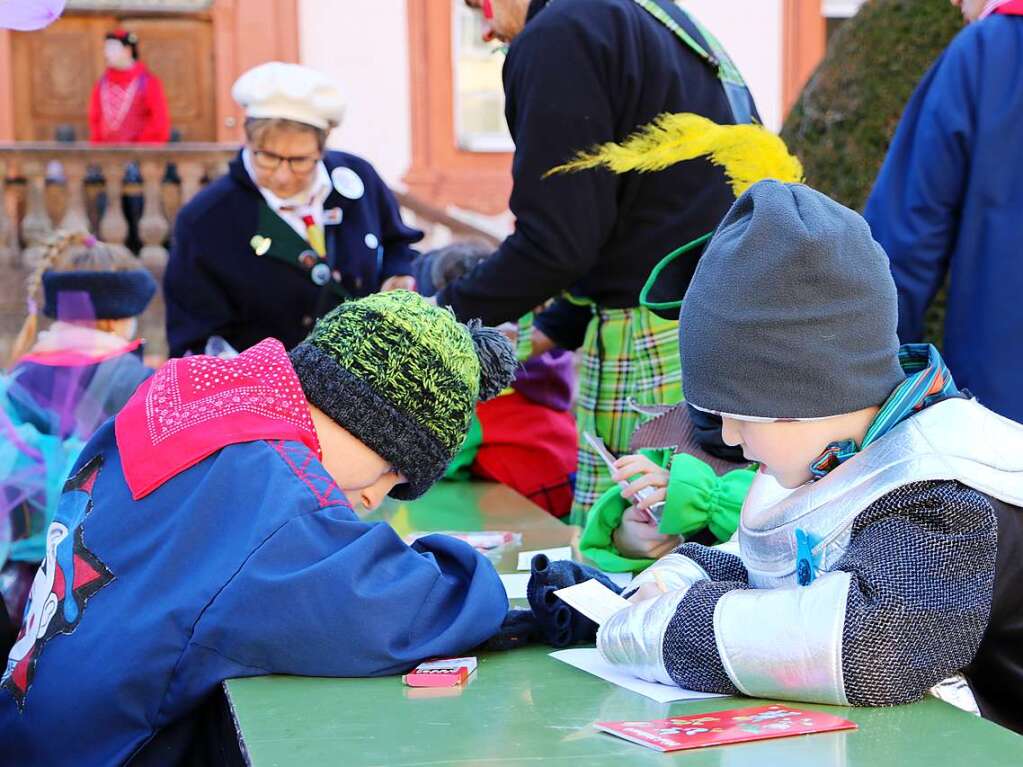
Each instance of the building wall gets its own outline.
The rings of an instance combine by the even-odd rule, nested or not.
[[[411,162],[408,38],[406,0],[299,0],[299,33],[301,62],[335,76],[345,90],[349,104],[344,124],[332,135],[330,144],[369,158],[387,182],[397,185]],[[688,0],[687,6],[707,25],[730,51],[749,82],[765,124],[777,130],[782,122],[782,0]],[[449,0],[424,0],[431,3]]]
[[[329,146],[358,154],[371,161],[389,185],[397,185],[411,162],[411,137],[407,18],[405,0],[299,0],[300,59],[303,64],[320,70],[335,77],[344,90],[348,104],[344,124],[330,136]],[[447,0],[427,0],[431,2],[443,2]]]
[[[687,0],[684,4],[724,45],[743,74],[754,96],[764,124],[773,130],[779,130],[784,116],[782,104],[783,7],[782,0]]]

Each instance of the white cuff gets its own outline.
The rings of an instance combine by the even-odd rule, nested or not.
[[[809,586],[772,589],[734,590],[722,596],[715,607],[714,620],[715,641],[724,669],[736,687],[747,696],[847,705],[842,668],[842,641],[848,592],[851,574],[840,571],[834,571],[819,577]]]
[[[597,648],[605,661],[638,678],[670,685],[675,684],[666,670],[663,658],[664,636],[668,626],[689,588],[668,593],[654,599],[644,601],[616,613],[598,629]]]

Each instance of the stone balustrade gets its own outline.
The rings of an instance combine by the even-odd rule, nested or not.
[[[0,245],[7,260],[20,259],[23,264],[31,261],[38,246],[55,230],[85,229],[110,242],[124,244],[128,237],[128,223],[120,203],[122,195],[141,196],[142,211],[138,226],[141,243],[140,258],[150,267],[161,271],[167,259],[166,243],[177,209],[198,192],[204,180],[215,178],[224,172],[237,147],[223,144],[105,145],[82,143],[42,142],[38,143],[0,143],[0,192],[4,192],[5,205],[0,206]],[[126,170],[132,165],[137,170],[126,177]]]
[[[0,142],[0,359],[5,359],[11,342],[25,315],[24,281],[41,252],[40,246],[56,230],[87,230],[103,240],[120,244],[128,243],[129,225],[120,200],[126,196],[142,201],[138,224],[139,254],[142,261],[161,281],[168,257],[169,236],[178,210],[211,180],[223,174],[238,148],[234,144],[174,143],[163,145],[102,145],[56,142]],[[454,239],[475,239],[493,247],[504,237],[510,225],[506,217],[484,218],[466,212],[438,208],[403,191],[395,191],[406,222],[423,230],[426,236],[420,247],[425,250],[444,245]],[[163,296],[159,294],[140,322],[140,333],[146,338],[148,351],[157,359],[166,355]]]

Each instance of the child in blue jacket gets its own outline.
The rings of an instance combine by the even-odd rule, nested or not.
[[[351,508],[358,503],[373,509],[388,495],[406,500],[420,496],[438,479],[463,440],[476,400],[498,394],[510,381],[514,367],[513,349],[496,331],[464,324],[412,293],[397,291],[343,304],[320,321],[306,340],[288,354],[277,340],[267,339],[231,361],[201,355],[170,361],[141,386],[119,415],[99,430],[80,455],[47,536],[45,557],[34,582],[21,629],[0,684],[0,765],[112,765],[159,756],[160,763],[175,763],[188,748],[195,711],[224,679],[275,673],[332,676],[369,676],[403,672],[427,657],[457,655],[494,634],[507,611],[507,596],[493,567],[467,545],[446,536],[428,536],[407,547],[387,524],[361,522]]]

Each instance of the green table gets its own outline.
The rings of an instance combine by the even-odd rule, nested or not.
[[[465,689],[435,691],[406,689],[397,677],[370,679],[331,679],[268,677],[229,681],[225,686],[244,750],[253,766],[385,765],[389,766],[578,764],[588,767],[675,763],[737,767],[858,767],[862,765],[1016,767],[1023,765],[1023,738],[931,698],[914,705],[890,709],[862,709],[810,706],[854,720],[861,728],[854,732],[825,734],[664,755],[596,731],[591,723],[604,720],[650,719],[762,704],[750,699],[721,698],[663,705],[622,689],[547,657],[547,648],[533,647],[507,653],[482,654],[476,675]],[[457,530],[490,529],[522,530],[524,550],[568,544],[575,532],[503,488],[487,485],[442,484],[416,504],[389,505],[373,516],[389,521],[401,532],[432,529]],[[497,565],[504,572],[514,572],[518,552],[508,552]]]

